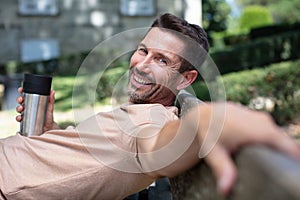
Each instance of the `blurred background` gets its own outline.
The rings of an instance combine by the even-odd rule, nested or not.
[[[17,89],[21,84],[24,72],[53,75],[53,88],[56,92],[56,109],[55,118],[62,127],[73,122],[73,111],[95,106],[99,111],[109,109],[109,104],[117,99],[111,99],[113,89],[116,83],[128,68],[128,56],[124,56],[112,61],[110,65],[100,79],[89,77],[98,81],[98,86],[95,99],[79,101],[72,106],[72,94],[74,81],[79,68],[86,57],[94,47],[103,41],[121,32],[143,27],[149,27],[157,15],[168,12],[184,18],[188,21],[202,26],[208,34],[211,46],[210,55],[216,64],[222,76],[210,80],[212,85],[223,82],[228,100],[239,102],[254,109],[270,112],[277,123],[287,128],[295,135],[299,134],[300,98],[300,0],[167,0],[161,1],[155,0],[15,0],[0,0],[0,61],[0,137],[5,137],[18,132],[19,126],[15,119]],[[211,101],[206,82],[199,80],[192,86],[197,96],[203,100]],[[119,49],[117,45],[100,51],[102,58],[110,55]],[[133,34],[128,40],[124,40],[120,45],[129,45],[141,39]],[[82,83],[82,96],[90,97],[91,92],[88,85]],[[90,60],[89,65],[94,66],[97,71],[102,64],[103,59]]]

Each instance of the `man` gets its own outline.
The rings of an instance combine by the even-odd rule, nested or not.
[[[228,194],[236,178],[236,170],[229,155],[241,146],[254,143],[260,143],[274,147],[296,158],[300,158],[300,149],[293,140],[286,136],[280,128],[276,126],[267,114],[251,111],[241,106],[230,103],[209,103],[196,106],[180,119],[176,116],[177,109],[172,106],[177,93],[191,84],[197,78],[197,71],[190,65],[199,62],[190,59],[196,51],[190,51],[194,46],[187,43],[186,38],[196,40],[202,49],[208,50],[208,44],[204,33],[202,29],[170,14],[166,14],[159,17],[141,42],[130,60],[130,74],[128,87],[129,95],[129,102],[110,112],[97,114],[74,127],[70,127],[61,131],[53,119],[54,92],[51,92],[44,135],[29,138],[18,135],[0,140],[1,151],[0,156],[0,180],[1,198],[7,199],[122,199],[145,188],[158,178],[175,176],[188,169],[198,162],[203,157],[212,169],[216,178],[221,193]],[[21,104],[24,98],[20,97],[17,101]],[[16,111],[22,112],[23,108],[19,106]],[[21,121],[22,117],[18,115],[17,120]],[[181,32],[183,36],[174,32]]]

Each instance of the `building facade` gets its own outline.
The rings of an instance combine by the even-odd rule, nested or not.
[[[16,61],[29,62],[39,60],[46,60],[54,57],[88,51],[100,42],[113,35],[130,29],[149,26],[155,17],[160,13],[169,12],[179,16],[184,16],[184,11],[189,8],[188,4],[192,1],[200,6],[200,0],[191,0],[187,1],[181,0],[165,0],[161,1],[157,0],[17,0],[0,0],[0,47],[0,65],[10,61]],[[189,11],[191,17],[197,13],[191,14]]]

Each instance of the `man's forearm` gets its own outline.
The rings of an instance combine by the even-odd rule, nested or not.
[[[138,137],[139,158],[141,162],[143,168],[146,172],[151,174],[156,177],[165,177],[163,176],[171,177],[175,176],[188,169],[195,165],[199,160],[198,154],[201,146],[198,134],[200,130],[199,129],[199,125],[201,117],[200,114],[202,112],[208,112],[204,109],[208,109],[203,106],[196,106],[195,108],[191,109],[191,111],[181,119],[168,122],[155,137],[147,138],[143,139]]]

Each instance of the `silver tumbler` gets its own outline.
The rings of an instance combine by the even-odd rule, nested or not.
[[[20,134],[24,136],[28,136],[41,135],[44,131],[43,129],[44,127],[50,92],[51,91],[52,77],[48,76],[32,74],[24,74],[23,87],[23,94],[24,100],[23,107],[24,105],[23,118],[20,128]]]

